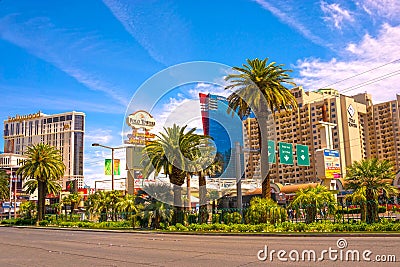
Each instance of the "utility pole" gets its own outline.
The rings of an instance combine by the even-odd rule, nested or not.
[[[241,147],[239,142],[235,142],[235,158],[236,176],[237,196],[237,208],[242,217],[243,217],[242,195],[241,184],[241,163],[240,161]]]

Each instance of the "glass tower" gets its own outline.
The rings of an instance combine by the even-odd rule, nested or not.
[[[236,178],[235,151],[235,143],[238,142],[243,148],[243,125],[241,120],[237,114],[232,112],[227,113],[230,110],[227,99],[221,96],[209,94],[199,93],[203,128],[204,135],[208,135],[212,137],[217,149],[217,153],[219,153],[223,159],[223,171],[214,177],[227,178]],[[241,157],[241,168],[243,171],[243,157]]]

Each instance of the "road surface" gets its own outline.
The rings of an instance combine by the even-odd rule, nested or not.
[[[322,266],[400,266],[400,236],[369,237],[339,236],[249,236],[191,235],[146,233],[101,232],[85,231],[0,227],[0,266],[92,266],[186,266]],[[397,258],[395,263],[382,263],[376,261],[376,256],[387,261],[393,261],[393,255]],[[343,238],[342,243],[337,244],[338,238]],[[357,252],[361,261],[351,261],[357,259]],[[280,253],[280,258],[278,258],[278,250],[285,251]],[[271,250],[276,250],[272,254],[271,262]],[[345,261],[346,255],[350,261]],[[267,258],[264,257],[267,249]],[[339,259],[342,252],[342,260]],[[311,251],[315,251],[315,256]]]

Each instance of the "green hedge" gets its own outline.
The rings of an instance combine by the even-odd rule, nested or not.
[[[400,232],[400,222],[383,221],[379,223],[369,224],[363,222],[347,223],[317,222],[306,224],[301,222],[297,223],[293,222],[285,222],[278,224],[273,224],[267,223],[255,225],[247,224],[218,224],[220,223],[212,224],[192,224],[185,226],[178,224],[174,226],[170,226],[165,229],[168,231],[183,231],[206,232],[224,232],[247,233],[261,233],[265,232],[272,233],[284,233],[308,232],[312,233],[317,232],[323,233],[342,232]]]

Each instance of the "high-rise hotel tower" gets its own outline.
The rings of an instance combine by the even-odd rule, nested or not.
[[[55,147],[60,150],[66,167],[64,176],[62,182],[63,189],[66,189],[66,182],[76,180],[79,189],[83,187],[83,156],[84,144],[85,114],[82,112],[75,112],[75,111],[49,115],[44,114],[40,112],[26,115],[18,115],[11,117],[4,121],[4,152],[23,155],[28,146],[39,143],[45,143]]]

